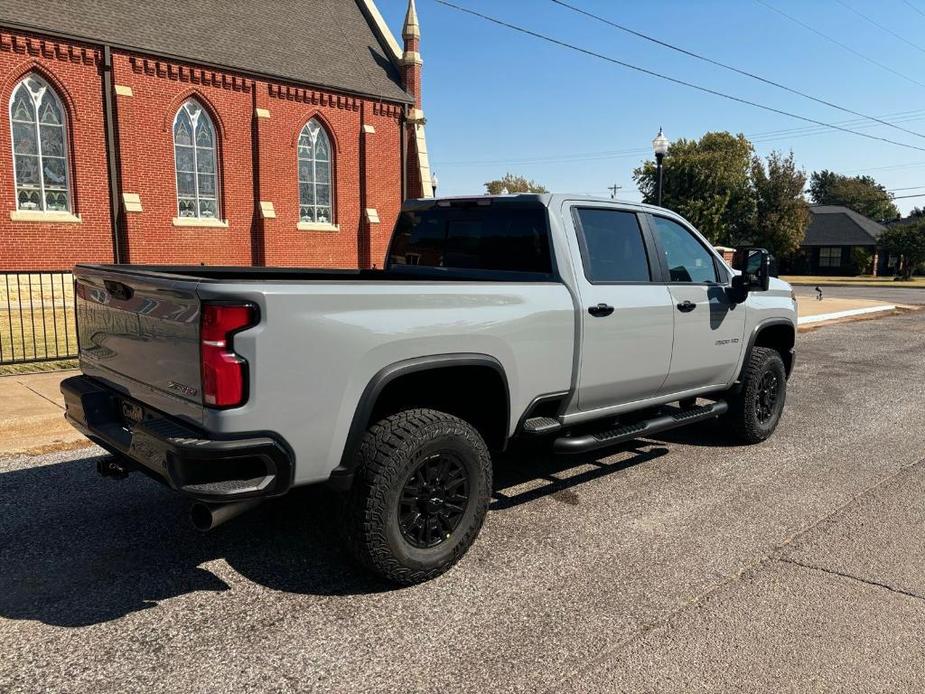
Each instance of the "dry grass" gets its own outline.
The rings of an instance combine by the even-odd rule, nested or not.
[[[818,285],[822,286],[843,285],[855,286],[886,287],[925,288],[925,277],[915,277],[908,281],[896,281],[891,277],[853,276],[846,277],[832,276],[818,276],[801,275],[797,276],[781,276],[781,279],[795,286],[813,286]]]
[[[35,362],[20,363],[0,365],[0,376],[9,376],[38,373],[75,369],[79,367],[79,362],[75,359],[66,359],[68,360]]]

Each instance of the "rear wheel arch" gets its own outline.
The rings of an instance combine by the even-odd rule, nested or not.
[[[492,449],[503,449],[507,444],[510,421],[510,390],[504,369],[500,362],[490,355],[475,353],[456,353],[409,359],[384,367],[368,383],[362,394],[355,410],[339,465],[332,473],[332,479],[349,478],[356,464],[356,453],[363,435],[367,429],[378,421],[401,410],[424,407],[454,415],[472,424]]]

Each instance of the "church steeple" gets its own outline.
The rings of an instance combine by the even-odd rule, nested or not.
[[[402,36],[406,41],[412,38],[420,39],[420,29],[417,16],[415,3],[414,0],[410,0],[405,19],[402,32]]]
[[[402,32],[404,43],[404,50],[402,58],[402,76],[405,88],[415,99],[415,105],[418,110],[422,109],[421,86],[422,60],[420,54],[420,28],[416,11],[415,0],[409,0],[408,8],[406,14]]]
[[[408,198],[433,197],[433,189],[425,133],[425,119],[422,107],[422,61],[420,53],[420,28],[414,0],[409,0],[402,32],[404,44],[401,62],[401,76],[404,89],[414,98],[414,106],[407,109],[406,126],[408,130],[408,162],[414,162],[408,173]]]

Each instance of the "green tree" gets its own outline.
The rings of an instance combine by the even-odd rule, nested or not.
[[[799,248],[809,221],[808,206],[802,195],[806,180],[805,172],[797,168],[792,152],[786,156],[775,151],[764,161],[755,155],[752,145],[744,136],[723,132],[706,133],[700,140],[678,140],[670,146],[664,161],[663,178],[663,205],[687,218],[714,244],[737,245],[746,243],[763,246],[778,257],[793,253]],[[656,165],[649,160],[634,171],[634,178],[646,203],[656,202]]]
[[[856,267],[858,274],[868,274],[872,272],[872,263],[873,257],[872,253],[865,248],[856,246],[852,250],[852,259]]]
[[[870,176],[861,176],[849,177],[827,170],[823,170],[810,175],[810,197],[816,205],[840,205],[845,206],[876,221],[892,220],[898,218],[900,214],[890,193]]]
[[[909,279],[916,267],[925,261],[925,222],[916,224],[900,224],[889,227],[879,236],[879,243],[891,253],[901,257],[902,261],[900,266],[899,275],[905,279]]]
[[[502,178],[489,181],[484,184],[489,195],[497,195],[502,194],[505,190],[509,193],[545,193],[549,191],[546,188],[539,184],[522,176],[518,176],[508,173]]]
[[[686,218],[714,244],[730,244],[744,237],[751,231],[756,209],[756,203],[750,180],[752,165],[753,149],[751,143],[742,135],[733,135],[727,132],[709,132],[699,140],[680,139],[672,143],[664,160],[662,205]],[[656,162],[648,161],[634,171],[634,179],[646,203],[656,204]]]
[[[797,168],[792,151],[787,157],[779,152],[773,152],[768,156],[766,164],[757,156],[752,158],[751,178],[756,210],[748,238],[731,239],[735,242],[745,242],[764,247],[777,257],[790,255],[798,250],[804,238],[809,221],[808,205],[802,195],[806,180],[805,172]]]

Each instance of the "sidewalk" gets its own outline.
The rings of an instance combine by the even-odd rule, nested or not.
[[[860,299],[832,298],[827,297],[820,301],[803,295],[799,297],[798,308],[798,323],[801,328],[805,325],[811,325],[829,321],[867,317],[871,314],[879,314],[888,315],[896,310],[896,305],[878,301]]]
[[[813,287],[817,286],[864,287],[925,288],[925,277],[915,277],[908,281],[902,280],[897,281],[891,276],[876,277],[864,276],[845,277],[833,276],[813,276],[783,275],[779,278],[794,286],[808,286]]]
[[[58,371],[41,373],[0,377],[0,455],[19,453],[35,453],[89,446],[89,441],[66,422],[63,416],[64,404],[59,389],[60,380],[76,372],[72,371]]]

